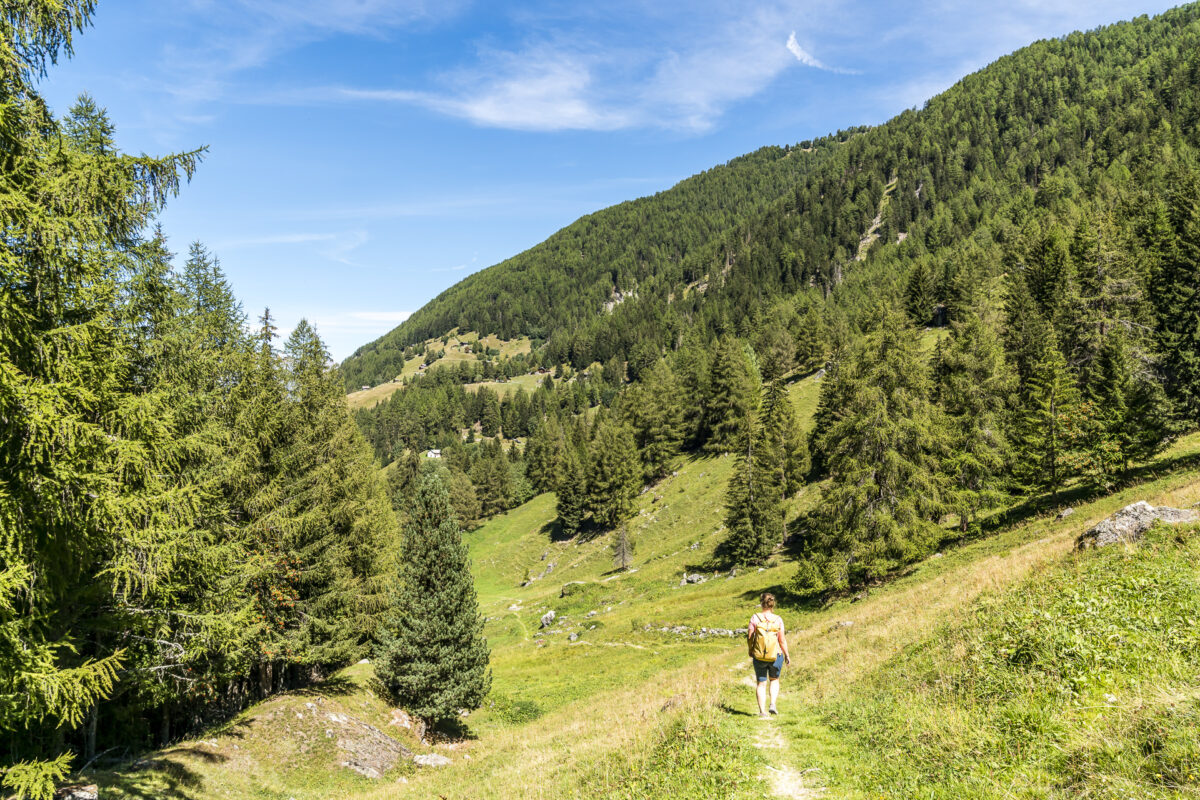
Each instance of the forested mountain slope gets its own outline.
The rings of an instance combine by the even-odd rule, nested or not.
[[[645,283],[768,203],[784,195],[851,131],[836,136],[788,147],[766,147],[695,175],[662,192],[587,215],[533,248],[467,278],[442,293],[392,332],[361,348],[342,365],[348,388],[389,380],[401,371],[403,348],[442,335],[455,327],[509,339],[523,335],[539,339],[645,290]]]
[[[779,151],[760,151],[740,170],[737,161],[655,197],[588,216],[530,251],[463,280],[380,340],[361,349],[343,365],[350,386],[390,379],[397,370],[390,351],[458,327],[506,336],[529,335],[546,340],[544,363],[570,362],[579,367],[613,357],[628,358],[639,342],[675,348],[689,327],[702,339],[725,332],[751,336],[771,309],[770,300],[812,288],[828,294],[849,280],[856,288],[842,292],[847,305],[858,306],[895,291],[915,263],[924,263],[931,276],[930,300],[948,300],[953,291],[978,284],[981,273],[998,271],[1000,250],[1034,215],[1101,194],[1105,205],[1140,203],[1136,193],[1161,187],[1170,171],[1194,163],[1200,116],[1197,7],[1190,4],[1153,19],[1144,18],[1031,45],[967,77],[919,110],[909,111],[878,127],[860,130],[840,146],[824,141],[782,198],[770,194],[780,180],[744,183],[738,207],[755,213],[691,216],[683,192],[704,194],[719,176],[739,177]],[[853,260],[880,207],[885,187],[896,182],[865,267]],[[614,287],[629,299],[606,313]],[[628,239],[631,222],[636,219],[638,236]],[[682,220],[689,234],[675,233]]]

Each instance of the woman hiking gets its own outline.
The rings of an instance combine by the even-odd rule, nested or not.
[[[760,719],[767,719],[772,714],[778,714],[776,705],[780,687],[779,680],[784,663],[790,664],[783,619],[774,612],[776,600],[772,593],[763,593],[760,598],[761,609],[751,617],[748,628],[748,639],[749,651],[756,677],[756,693]],[[768,702],[768,680],[769,684],[769,707]]]

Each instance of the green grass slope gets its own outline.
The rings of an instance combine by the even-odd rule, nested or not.
[[[370,689],[370,665],[352,667],[327,685],[275,698],[251,709],[223,728],[147,757],[142,764],[81,776],[102,783],[105,797],[357,798],[672,797],[808,797],[822,787],[838,797],[1194,797],[1195,699],[1195,621],[1196,541],[1155,534],[1145,549],[1073,556],[1070,549],[1077,533],[1133,500],[1185,506],[1200,501],[1200,434],[1181,441],[1139,473],[1140,482],[1108,497],[1072,499],[1077,513],[1059,521],[1052,510],[1019,508],[988,537],[956,544],[854,603],[848,597],[823,605],[783,605],[795,661],[786,678],[782,717],[765,723],[755,719],[751,682],[742,639],[699,635],[700,629],[744,626],[760,591],[780,588],[795,568],[783,551],[763,571],[713,572],[713,552],[722,538],[723,497],[733,458],[694,458],[641,496],[629,529],[636,546],[633,569],[619,572],[612,564],[612,534],[555,542],[553,495],[543,495],[466,535],[492,654],[494,684],[489,703],[466,719],[467,738],[421,744]],[[368,725],[417,752],[435,752],[451,759],[443,768],[415,768],[401,760],[372,780],[343,765],[365,746],[346,733]],[[809,418],[819,383],[810,376],[792,384],[793,398]],[[794,512],[815,501],[816,487],[796,498]],[[680,586],[684,573],[701,573],[705,582]],[[539,619],[551,609],[557,619],[543,630]]]

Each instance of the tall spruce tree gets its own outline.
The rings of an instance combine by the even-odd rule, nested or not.
[[[726,495],[726,513],[725,522],[728,532],[723,547],[729,562],[739,565],[759,565],[765,563],[776,545],[783,541],[784,533],[784,517],[782,473],[779,467],[780,453],[765,442],[760,421],[750,418],[742,426],[742,443],[737,452],[737,459]]]
[[[1044,335],[1035,341],[1041,346],[1029,364],[1030,375],[1019,392],[1013,431],[1017,449],[1013,473],[1028,488],[1049,488],[1056,494],[1067,479],[1080,471],[1079,447],[1083,437],[1083,417],[1077,385],[1059,349],[1053,331],[1047,326]]]
[[[724,337],[718,344],[710,372],[708,399],[705,411],[705,427],[707,431],[706,451],[715,454],[735,451],[740,448],[744,438],[744,425],[756,415],[761,381],[751,353],[743,342],[732,337]]]
[[[280,469],[276,479],[283,493],[273,512],[284,530],[283,550],[298,576],[294,579],[296,624],[284,648],[293,661],[317,669],[338,666],[360,657],[373,631],[383,598],[372,580],[380,551],[396,540],[396,531],[385,491],[369,449],[348,412],[340,374],[329,368],[330,358],[318,334],[306,320],[300,320],[283,347],[288,393],[285,407],[288,442],[279,453]]]
[[[620,415],[632,428],[641,458],[644,479],[649,482],[657,481],[667,475],[682,445],[684,409],[681,400],[681,386],[669,365],[661,360],[643,371],[641,381],[627,388],[619,404]]]
[[[587,507],[595,524],[605,528],[612,528],[632,516],[635,500],[642,485],[642,471],[632,433],[627,426],[605,415],[598,419],[589,451],[587,478]]]
[[[575,445],[567,445],[564,449],[561,466],[561,471],[557,479],[556,496],[557,519],[561,533],[566,537],[573,537],[578,533],[583,523],[586,510],[587,493],[586,474]]]
[[[480,708],[490,688],[489,653],[468,560],[468,553],[452,511],[447,492],[436,474],[426,476],[419,487],[400,549],[398,573],[392,586],[389,613],[380,629],[374,664],[376,675],[398,703],[430,725],[456,718],[460,711]]]
[[[1193,428],[1200,423],[1200,179],[1194,174],[1176,177],[1168,198],[1169,237],[1152,279],[1154,287],[1153,298],[1158,314],[1157,336],[1166,391],[1175,405],[1177,418],[1182,427]]]
[[[961,530],[965,531],[980,511],[1002,499],[1001,484],[1008,467],[1009,445],[1005,427],[1005,410],[1015,384],[1015,377],[1005,360],[1002,346],[993,328],[977,315],[969,315],[964,321],[952,323],[949,340],[939,351],[937,370],[937,393],[949,427],[950,445],[942,467],[948,478],[946,493],[947,506],[958,515]]]
[[[794,407],[788,395],[788,390],[782,379],[775,379],[765,385],[763,395],[760,428],[763,441],[763,451],[770,464],[778,473],[777,481],[783,498],[791,497],[800,489],[810,468],[810,461],[806,437],[801,432]]]

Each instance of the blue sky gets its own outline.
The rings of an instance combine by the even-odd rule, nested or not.
[[[770,2],[652,2],[648,0],[488,2],[453,0],[100,0],[92,28],[77,39],[75,58],[52,69],[42,92],[60,113],[84,90],[109,110],[123,150],[161,154],[208,144],[210,151],[193,183],[167,208],[162,221],[177,254],[198,238],[216,252],[249,314],[269,305],[285,332],[302,316],[316,324],[337,360],[386,331],[445,287],[540,241],[584,213],[668,187],[684,177],[764,145],[792,143],[854,125],[879,123],[951,86],[958,78],[1029,42],[1165,9],[1174,4],[1144,0],[1008,0],[1002,4],[959,0],[774,0]]]

